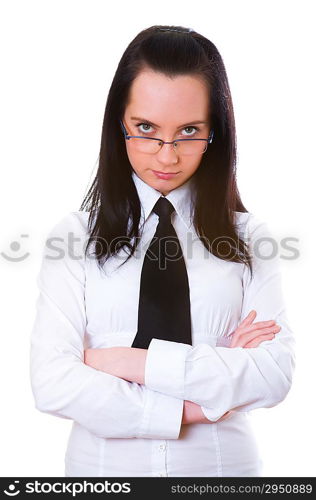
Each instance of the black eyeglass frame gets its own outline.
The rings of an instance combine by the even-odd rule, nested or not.
[[[175,142],[186,141],[193,141],[195,140],[200,141],[202,140],[207,142],[207,146],[205,150],[202,154],[206,152],[208,145],[212,143],[214,135],[214,131],[215,130],[211,129],[208,139],[200,138],[176,139],[177,140],[169,141],[163,141],[162,139],[149,137],[128,135],[127,131],[122,121],[123,120],[119,120],[125,139],[128,140],[132,138],[139,138],[152,140],[156,140],[162,143],[162,144],[161,148],[164,144],[174,144]]]

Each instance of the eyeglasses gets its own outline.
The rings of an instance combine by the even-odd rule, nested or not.
[[[154,154],[158,153],[164,144],[173,144],[173,147],[177,154],[186,155],[203,154],[207,149],[208,145],[212,142],[214,135],[214,130],[212,129],[208,138],[207,139],[197,138],[179,139],[168,142],[161,139],[141,136],[134,136],[128,135],[127,131],[121,119],[120,124],[126,140],[130,140],[138,151],[147,154]]]

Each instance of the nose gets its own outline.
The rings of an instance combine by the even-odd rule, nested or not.
[[[166,144],[165,142],[161,148],[156,155],[157,157],[158,162],[164,165],[178,164],[179,159],[178,155],[172,143]]]

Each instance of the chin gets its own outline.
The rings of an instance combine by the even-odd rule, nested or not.
[[[159,180],[155,179],[148,182],[149,185],[163,194],[166,195],[172,190],[177,188],[178,187],[183,183],[177,179],[177,181],[167,180]]]

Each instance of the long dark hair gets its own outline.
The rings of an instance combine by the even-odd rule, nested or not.
[[[130,88],[134,80],[141,70],[148,67],[169,77],[180,75],[202,76],[209,89],[210,103],[210,119],[214,134],[213,141],[203,155],[199,166],[193,176],[196,189],[196,201],[193,222],[197,234],[206,248],[214,255],[222,259],[247,264],[252,274],[252,264],[247,244],[236,232],[234,211],[248,212],[241,201],[236,181],[236,138],[233,105],[225,67],[222,58],[214,44],[209,40],[193,30],[180,26],[155,25],[143,30],[133,39],[124,52],[116,70],[107,98],[103,123],[98,170],[90,188],[83,201],[80,210],[90,211],[88,224],[90,233],[85,254],[93,241],[98,243],[97,259],[99,266],[123,247],[129,248],[129,254],[124,263],[133,255],[139,242],[139,226],[141,214],[141,208],[137,190],[132,178],[133,171],[127,155],[124,136],[119,123],[124,114]]]

